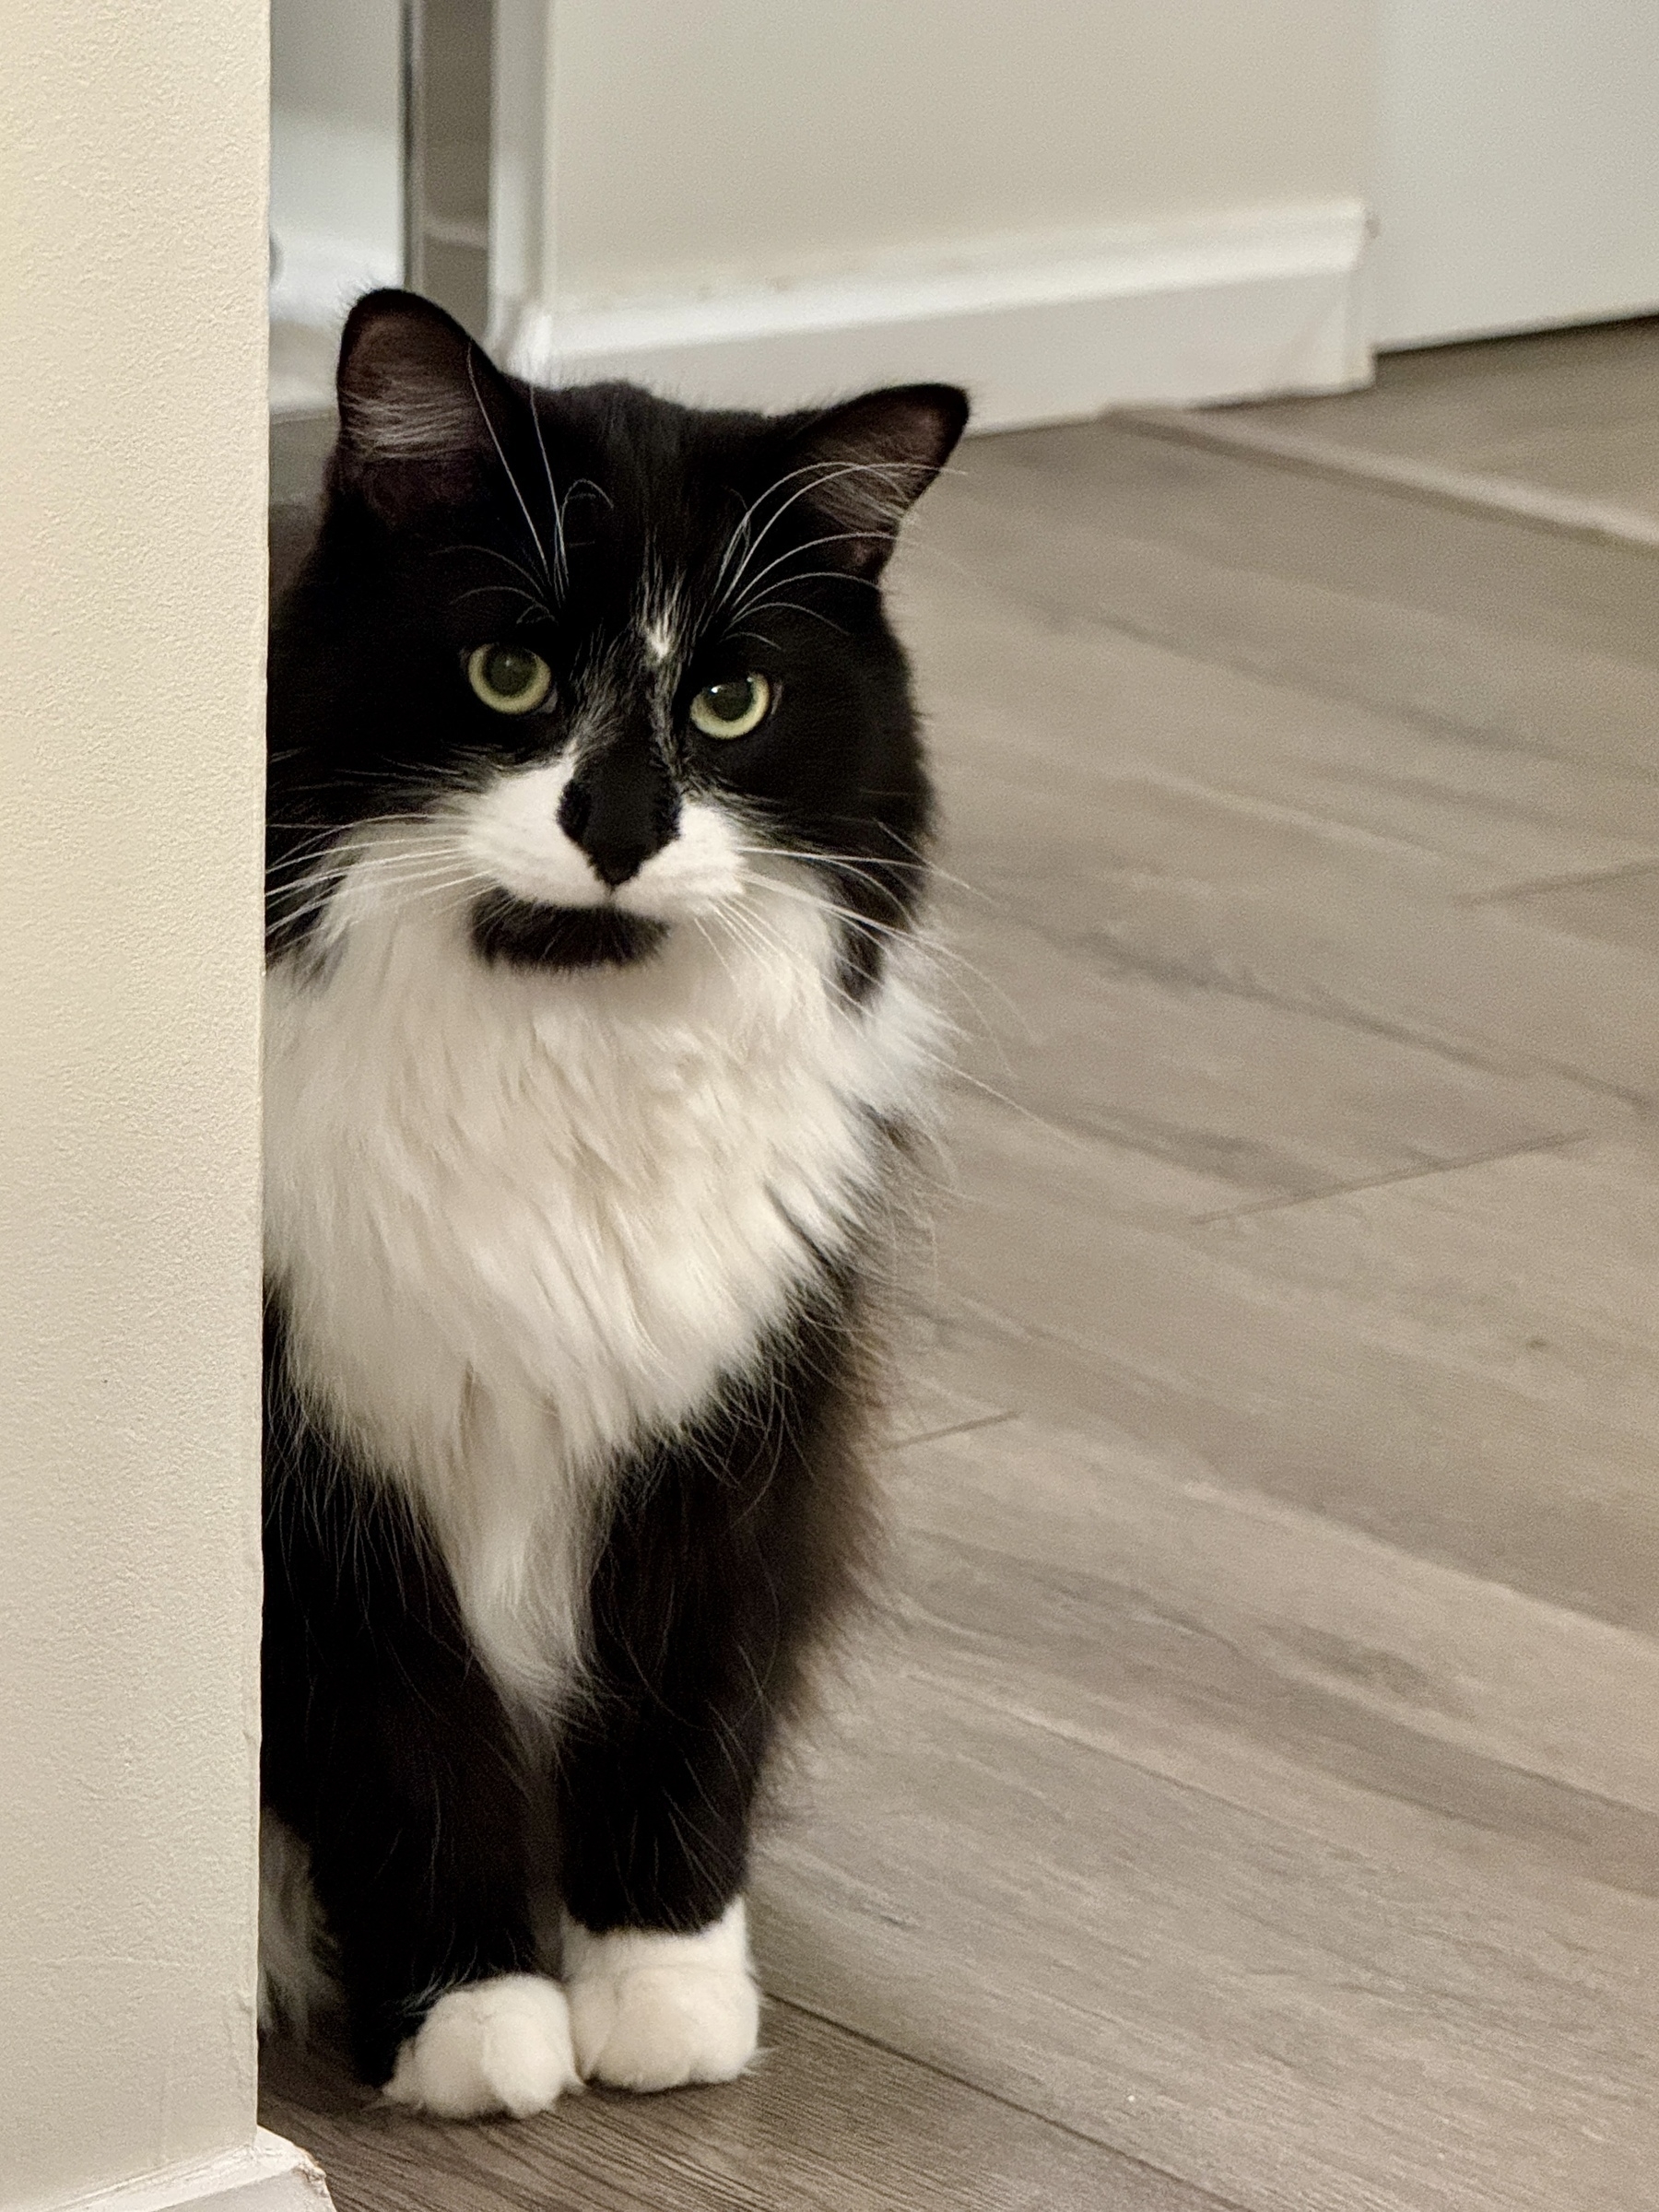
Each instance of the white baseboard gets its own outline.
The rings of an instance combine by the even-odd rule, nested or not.
[[[332,2212],[332,2202],[322,2170],[307,2153],[267,2130],[258,2129],[250,2147],[74,2199],[53,2212]]]
[[[1351,388],[1371,376],[1360,292],[1368,219],[1360,203],[1345,201],[1143,225],[1063,241],[995,241],[924,265],[890,263],[860,273],[786,285],[605,303],[529,304],[520,312],[507,353],[513,369],[550,382],[623,376],[702,405],[789,406],[879,382],[958,381],[974,395],[976,427],[993,429],[1088,417],[1112,406],[1184,404]]]

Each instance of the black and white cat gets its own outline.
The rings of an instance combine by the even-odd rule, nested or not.
[[[410,294],[378,292],[353,310],[339,358],[340,428],[319,536],[272,635],[267,1010],[264,2001],[295,2018],[327,1962],[362,2073],[398,2100],[447,2115],[541,2110],[581,2076],[642,2089],[735,2076],[753,2054],[759,2020],[743,1906],[749,1822],[764,1759],[811,1652],[856,1578],[870,1518],[860,1454],[877,1292],[938,1040],[919,919],[931,809],[903,655],[885,618],[878,580],[902,514],[954,447],[968,406],[951,387],[904,387],[785,418],[688,410],[622,384],[544,392],[500,373],[448,317]]]

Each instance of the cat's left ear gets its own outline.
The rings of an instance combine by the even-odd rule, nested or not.
[[[498,371],[461,325],[435,304],[414,293],[385,288],[358,300],[343,331],[336,377],[340,430],[335,465],[337,479],[390,519],[468,496],[498,451],[514,403]]]
[[[935,479],[962,434],[971,410],[967,395],[956,386],[920,384],[877,390],[810,418],[791,441],[792,465],[800,470],[806,503],[845,535],[824,549],[827,559],[870,581],[879,574],[892,553],[899,527],[909,509]]]

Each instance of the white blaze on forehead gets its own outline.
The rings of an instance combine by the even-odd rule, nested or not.
[[[674,634],[665,618],[656,616],[641,622],[641,637],[646,654],[653,665],[659,666],[665,663],[673,653],[675,642]]]

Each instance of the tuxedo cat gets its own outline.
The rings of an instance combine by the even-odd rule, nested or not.
[[[950,453],[968,410],[954,388],[910,386],[785,418],[689,410],[620,383],[544,391],[500,372],[449,317],[410,294],[377,292],[352,311],[339,357],[340,426],[318,539],[276,617],[271,646],[268,887],[263,2002],[293,2021],[321,1985],[342,1998],[357,2065],[394,2100],[448,2116],[538,2111],[581,2077],[645,2090],[736,2075],[754,2053],[759,2016],[743,1906],[751,1816],[768,1749],[863,1562],[870,1517],[860,1453],[897,1215],[938,1047],[922,916],[931,806],[903,655],[884,615],[879,579],[902,515]]]

